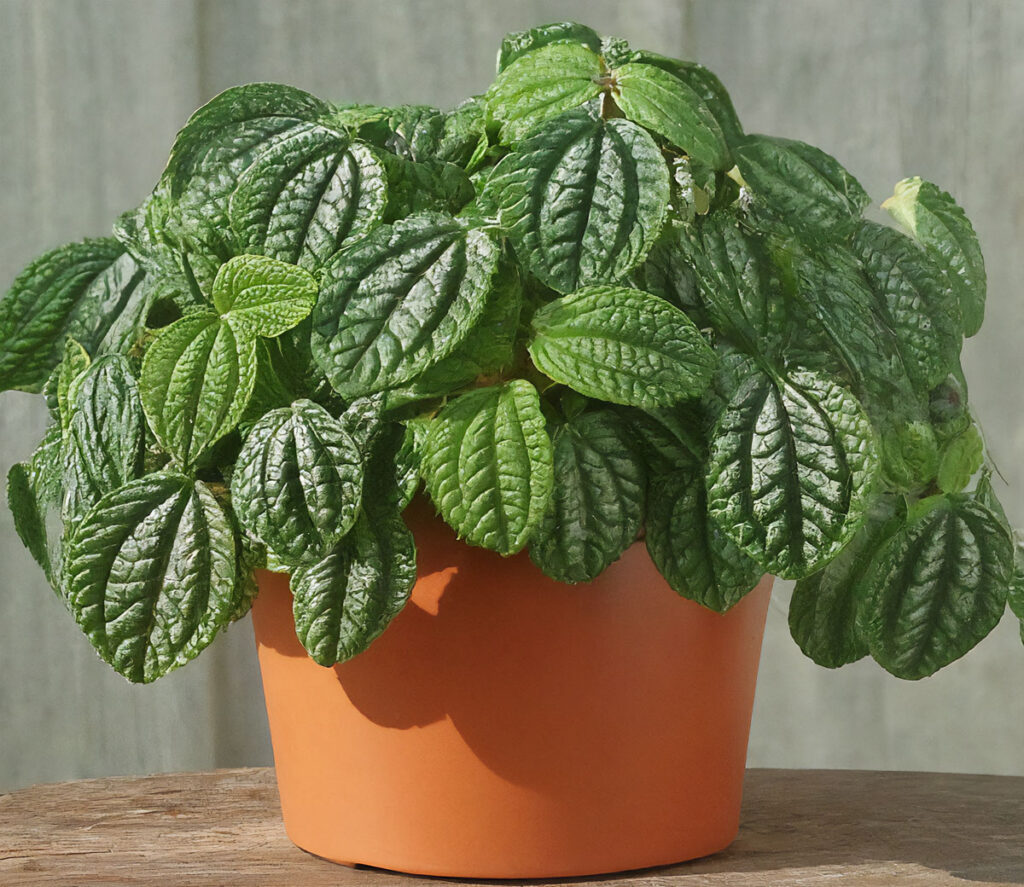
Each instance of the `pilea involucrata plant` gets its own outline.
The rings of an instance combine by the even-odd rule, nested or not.
[[[6,485],[18,532],[102,658],[132,681],[151,681],[195,657],[226,624],[247,612],[260,566],[290,573],[297,633],[314,660],[329,666],[363,651],[405,604],[416,575],[414,541],[401,515],[420,486],[464,542],[508,555],[524,550],[543,573],[568,584],[592,580],[641,537],[664,579],[681,595],[720,612],[735,605],[766,573],[798,580],[790,612],[791,632],[807,656],[831,668],[869,655],[897,676],[920,679],[965,654],[996,625],[1008,603],[1024,616],[1013,534],[996,498],[959,362],[962,340],[980,329],[986,274],[973,228],[952,197],[920,178],[905,179],[884,204],[902,230],[862,219],[870,198],[835,158],[803,142],[745,133],[720,80],[702,66],[635,49],[576,24],[554,24],[506,37],[491,88],[449,112],[421,106],[333,105],[292,87],[263,83],[228,89],[194,114],[178,135],[165,171],[146,202],[117,220],[113,235],[56,248],[30,264],[0,303],[0,388],[44,392],[53,421],[36,453],[11,471]]]

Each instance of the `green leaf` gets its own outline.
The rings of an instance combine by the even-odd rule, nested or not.
[[[0,303],[0,390],[17,389],[38,392],[62,357],[66,337],[71,336],[93,354],[123,347],[141,327],[143,318],[139,315],[145,303],[144,273],[113,238],[87,240],[55,249],[36,259],[16,279]]]
[[[658,66],[632,61],[612,71],[615,100],[627,118],[656,133],[697,161],[719,170],[729,169],[733,164],[725,139],[715,119],[698,93],[682,79]]]
[[[244,332],[238,335],[232,325],[210,311],[186,316],[163,330],[150,346],[143,361],[140,386],[145,413],[150,426],[162,447],[183,467],[191,466],[213,444],[236,427],[244,413],[255,384],[257,370],[256,338]]]
[[[235,534],[229,517],[205,485],[175,473],[156,473],[133,481],[103,497],[76,528],[67,555],[68,599],[73,615],[101,657],[132,682],[151,682],[195,657],[207,646],[236,609],[239,585]]]
[[[64,355],[56,370],[56,396],[57,410],[54,418],[60,422],[62,429],[66,430],[71,418],[73,406],[77,393],[78,385],[91,363],[91,358],[82,346],[69,336],[65,341]]]
[[[14,526],[19,538],[42,569],[48,580],[53,584],[53,574],[46,530],[46,509],[37,492],[30,463],[20,462],[12,465],[7,475],[6,493],[8,505],[13,517]]]
[[[214,282],[212,294],[214,307],[241,338],[251,335],[274,338],[299,324],[312,310],[317,298],[317,283],[307,271],[293,265],[263,256],[244,255],[233,258],[221,267]]]
[[[516,144],[540,124],[565,112],[579,107],[602,93],[604,69],[599,55],[582,44],[558,42],[539,47],[520,56],[499,72],[487,95],[488,110],[492,118],[501,124],[500,139],[504,144]]]
[[[986,295],[986,274],[984,261],[975,231],[963,210],[949,194],[919,177],[912,177],[897,183],[893,196],[881,204],[924,248],[945,274],[959,301],[965,335],[974,336],[982,325]]]
[[[478,230],[467,230],[450,217],[439,213],[424,213],[380,229],[337,255],[324,268],[319,301],[313,316],[312,349],[315,359],[340,395],[350,397],[401,385],[453,352],[468,334],[485,309],[501,251],[491,234]]]
[[[643,519],[646,476],[642,459],[636,451],[626,424],[620,416],[609,409],[578,414],[557,427],[552,437],[554,474],[554,486],[549,507],[530,546],[530,558],[544,573],[560,582],[573,583],[590,581],[600,574],[635,541]]]
[[[422,471],[429,493],[446,521],[469,543],[510,555],[522,549],[534,534],[547,508],[553,484],[552,449],[536,389],[526,380],[514,380],[503,384],[471,391],[448,403],[431,422],[423,450]]]
[[[866,580],[869,590],[862,612],[861,626],[875,660],[898,678],[917,679],[927,676],[964,655],[993,629],[1005,610],[1007,589],[1013,577],[1013,538],[991,507],[965,495],[945,495],[923,501],[905,527],[889,539],[876,556]]]
[[[632,270],[622,283],[660,297],[686,312],[700,326],[706,326],[704,308],[694,268],[686,246],[688,238],[683,225],[670,221],[663,228],[661,235],[648,254],[644,262]]]
[[[269,412],[252,428],[239,455],[231,481],[232,502],[242,527],[273,551],[282,562],[293,564],[319,560],[328,555],[352,527],[359,513],[363,476],[362,455],[342,424],[317,403],[301,399],[290,406]]]
[[[751,134],[733,147],[739,169],[743,178],[769,213],[784,220],[788,224],[815,237],[826,235],[842,236],[852,231],[870,200],[858,181],[832,157],[819,149],[799,141]]]
[[[465,171],[455,164],[436,160],[416,162],[386,152],[379,156],[386,170],[388,185],[388,202],[383,221],[389,223],[402,220],[413,214],[429,211],[435,211],[456,214],[474,199],[475,192],[473,183]]]
[[[406,603],[416,579],[416,552],[412,535],[405,526],[396,508],[378,512],[372,520],[365,516],[360,517],[352,531],[335,550],[315,564],[299,566],[292,574],[293,608],[297,636],[312,658],[320,665],[327,666],[347,660],[365,650],[385,629]]]
[[[145,424],[139,390],[126,358],[119,355],[107,355],[92,365],[79,382],[63,445],[63,476],[64,502],[62,515],[67,527],[76,522],[105,495],[137,477],[141,469],[145,436]]]
[[[239,179],[238,186],[230,200],[230,219],[241,249],[297,265],[311,271],[318,270],[335,251],[364,236],[382,220],[387,203],[387,181],[385,167],[369,147],[326,129],[313,129],[281,141],[264,151]]]
[[[702,416],[689,404],[679,404],[672,407],[646,411],[626,406],[617,410],[626,421],[633,437],[643,454],[649,475],[667,475],[679,469],[692,469],[702,464],[706,453]]]
[[[836,558],[822,570],[797,582],[791,599],[788,618],[791,635],[805,655],[817,664],[830,668],[836,668],[869,655],[868,645],[857,628],[858,615],[867,594],[864,579],[880,547],[904,525],[907,510],[896,497],[886,496],[876,500],[870,510],[868,520]]]
[[[358,131],[358,136],[375,146],[412,161],[423,161],[437,159],[445,131],[446,114],[435,107],[424,105],[403,105],[385,109],[383,114],[361,126]]]
[[[482,198],[497,208],[501,226],[508,232],[521,262],[546,285],[565,294],[584,285],[618,280],[643,261],[661,231],[669,201],[669,169],[651,136],[634,123],[620,119],[602,121],[583,108],[548,121],[498,164],[485,187]]]
[[[972,424],[961,434],[951,440],[942,451],[937,474],[937,482],[940,489],[947,493],[958,493],[966,487],[974,475],[982,466],[984,459],[984,443],[978,427]]]
[[[908,374],[919,390],[927,391],[939,385],[958,364],[962,342],[959,304],[940,268],[908,238],[894,230],[871,222],[862,222],[854,241],[854,252],[863,264],[866,274],[883,310],[887,324],[896,335]]]
[[[786,380],[768,375],[752,361],[745,362],[742,376],[713,432],[707,482],[709,512],[720,528],[767,571],[784,578],[802,578],[821,568],[839,552],[865,520],[866,509],[878,464],[871,427],[859,403],[849,392],[824,374],[797,370]]]
[[[688,469],[653,477],[650,482],[646,526],[646,545],[653,562],[670,586],[682,596],[718,612],[726,612],[756,586],[763,572],[757,563],[741,551],[736,545],[709,517],[703,476],[699,470]]]
[[[531,52],[552,44],[563,43],[581,44],[596,53],[600,51],[602,41],[599,35],[589,27],[571,22],[557,22],[507,34],[503,39],[498,53],[497,70],[500,73],[521,57]]]
[[[711,381],[715,356],[691,320],[679,309],[654,295],[622,287],[592,285],[546,305],[533,315],[534,336],[528,347],[535,364],[544,374],[588,396],[615,403],[645,407],[667,406],[680,400],[699,396]]]

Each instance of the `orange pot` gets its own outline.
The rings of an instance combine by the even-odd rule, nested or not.
[[[667,864],[723,850],[736,836],[754,688],[771,578],[723,617],[678,597],[659,575],[639,543],[594,582],[580,587],[559,584],[542,575],[523,553],[508,559],[461,542],[421,504],[408,511],[419,549],[419,577],[410,603],[366,653],[330,669],[319,666],[307,657],[295,634],[286,575],[263,572],[253,616],[286,831],[295,845],[328,859],[422,874],[478,878],[519,878],[577,876]]]

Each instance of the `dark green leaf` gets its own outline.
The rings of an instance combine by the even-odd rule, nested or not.
[[[853,230],[870,199],[859,183],[832,157],[819,149],[799,141],[751,134],[733,147],[741,174],[766,211],[814,237],[826,234],[843,235]]]
[[[214,282],[212,293],[214,306],[240,338],[261,336],[271,338],[276,337],[299,324],[312,310],[317,298],[317,283],[307,271],[293,265],[263,256],[244,255],[233,258],[221,267]]]
[[[444,518],[467,542],[510,555],[523,548],[537,529],[548,506],[553,484],[552,449],[536,389],[526,380],[514,380],[503,384],[473,390],[448,403],[431,422],[423,450],[422,472],[431,497]]]
[[[22,542],[42,569],[48,580],[53,584],[53,574],[46,530],[46,507],[36,492],[31,463],[22,462],[13,464],[8,472],[6,489],[8,506],[12,514],[15,529]]]
[[[573,583],[591,581],[636,540],[644,515],[645,474],[643,460],[636,451],[625,421],[610,409],[577,414],[556,428],[553,437],[554,488],[548,510],[530,546],[530,558],[544,573],[560,582]]]
[[[601,121],[584,108],[560,116],[540,126],[518,149],[500,162],[484,188],[484,199],[497,207],[501,226],[508,231],[521,261],[544,283],[562,293],[570,292],[585,284],[616,281],[642,262],[656,240],[665,220],[669,198],[669,170],[653,138],[636,124],[620,119]]]
[[[360,517],[352,531],[333,552],[313,565],[297,567],[292,576],[293,609],[297,635],[312,658],[320,665],[329,666],[348,659],[365,650],[385,629],[406,603],[416,578],[416,555],[414,542],[396,507],[376,514],[372,520],[365,516]]]
[[[652,559],[661,574],[677,593],[717,612],[726,612],[756,586],[763,572],[759,565],[741,551],[736,545],[709,517],[703,476],[699,469],[676,470],[669,474],[653,477],[650,484],[646,526],[646,545]]]
[[[599,55],[579,42],[559,42],[540,47],[520,56],[499,73],[487,94],[488,109],[492,118],[501,124],[500,137],[504,144],[516,144],[538,125],[565,112],[579,107],[602,93],[604,69]]]
[[[590,286],[543,306],[533,317],[534,336],[528,348],[535,364],[544,374],[588,396],[615,403],[645,407],[667,406],[680,400],[699,396],[709,384],[714,367],[714,355],[691,320],[678,308],[653,295],[637,290],[611,286]]]
[[[559,43],[576,43],[584,45],[596,53],[600,50],[602,41],[599,35],[587,26],[571,22],[557,22],[507,34],[503,39],[498,53],[497,70],[501,72],[523,55],[548,45]]]
[[[623,407],[619,409],[644,457],[650,475],[667,475],[679,469],[691,469],[703,463],[706,447],[700,414],[689,404],[679,404],[672,407],[650,410]]]
[[[324,408],[308,400],[302,400],[267,414],[252,428],[239,455],[231,483],[232,502],[243,528],[274,552],[282,562],[294,564],[319,560],[328,555],[354,525],[361,501],[363,474],[362,455],[340,421],[332,417]]]
[[[205,486],[177,473],[155,473],[133,481],[105,496],[77,527],[68,550],[66,570],[69,604],[78,623],[103,660],[133,682],[151,682],[195,657],[207,646],[236,609],[239,585],[235,533],[228,515]]]
[[[468,175],[456,164],[435,160],[417,162],[389,153],[383,153],[379,158],[386,169],[388,184],[388,202],[383,222],[393,222],[403,220],[409,215],[429,211],[437,211],[452,214],[458,213],[475,198],[474,186]]]
[[[835,559],[822,570],[797,582],[791,599],[788,619],[791,634],[805,655],[816,663],[829,668],[837,668],[868,655],[868,646],[857,627],[858,613],[867,594],[864,579],[880,547],[904,525],[906,509],[896,497],[884,496],[873,502],[867,521]]]
[[[685,246],[688,241],[683,225],[670,221],[664,227],[661,235],[648,254],[644,262],[631,271],[624,283],[662,298],[683,310],[700,326],[706,326],[706,318],[695,271]]]
[[[708,511],[722,530],[767,571],[784,578],[801,578],[811,574],[833,558],[861,526],[878,466],[872,430],[858,401],[835,381],[819,373],[798,371],[787,380],[771,377],[750,360],[713,433],[708,474]]]
[[[1005,610],[1007,589],[1013,577],[1013,537],[990,507],[966,495],[937,496],[920,504],[904,528],[889,539],[876,556],[866,581],[870,590],[862,612],[861,626],[873,657],[890,672],[906,680],[925,677],[964,655],[992,630]]]
[[[189,466],[214,443],[237,426],[245,411],[256,381],[256,338],[245,333],[238,335],[231,324],[222,320],[217,314],[210,312],[186,316],[163,330],[150,346],[143,361],[140,386],[146,417],[161,446],[184,467]]]
[[[384,226],[337,255],[324,267],[320,298],[313,316],[312,350],[316,360],[340,395],[351,396],[380,391],[406,382],[453,352],[465,338],[485,309],[501,251],[491,235],[479,230],[466,230],[449,216],[426,212],[390,226]]]
[[[72,336],[91,354],[124,348],[142,326],[141,309],[145,303],[144,273],[112,237],[74,243],[49,252],[35,260],[18,276],[0,303],[0,390],[15,388],[38,392],[61,359],[66,337]]]
[[[365,235],[382,220],[387,202],[387,181],[385,167],[369,147],[326,129],[305,130],[266,149],[239,179],[238,186],[230,200],[230,219],[241,249],[295,264],[311,271],[319,269],[334,252]]]
[[[986,295],[986,273],[982,253],[973,227],[962,209],[949,194],[918,176],[898,182],[893,196],[883,203],[883,207],[922,245],[943,271],[958,296],[965,336],[975,335],[982,325]]]

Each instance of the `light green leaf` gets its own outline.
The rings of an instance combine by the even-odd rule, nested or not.
[[[867,592],[864,579],[880,547],[904,525],[907,510],[895,496],[881,497],[872,504],[867,521],[835,559],[822,570],[797,582],[790,604],[788,620],[791,634],[805,655],[819,665],[830,668],[836,668],[869,655],[868,644],[858,630],[858,611],[863,607]]]
[[[940,489],[947,493],[958,493],[966,487],[974,475],[982,466],[984,459],[984,442],[978,427],[972,424],[962,433],[950,441],[942,451],[937,474],[937,482]]]
[[[448,215],[425,212],[389,226],[382,226],[358,243],[337,254],[324,268],[319,302],[314,313],[311,345],[314,357],[343,398],[387,389],[408,381],[453,352],[466,337],[485,309],[501,252],[493,237],[484,231],[466,229]]]
[[[73,406],[77,393],[78,385],[91,363],[91,358],[82,346],[69,336],[65,341],[64,355],[56,370],[56,396],[57,410],[54,418],[60,422],[62,429],[66,430],[71,418]]]
[[[730,168],[733,164],[725,139],[715,119],[698,93],[682,79],[658,66],[632,61],[612,71],[615,100],[627,118],[656,133],[697,161],[721,171]]]
[[[88,369],[78,384],[64,439],[62,456],[64,500],[62,514],[66,527],[72,526],[105,495],[137,477],[141,469],[145,436],[145,423],[139,390],[126,358],[119,355],[108,355],[101,358]]]
[[[17,389],[38,392],[62,358],[66,336],[74,337],[88,352],[95,354],[114,348],[119,349],[141,328],[146,301],[143,272],[113,238],[87,240],[58,248],[39,257],[20,273],[0,303],[0,390]]]
[[[292,574],[293,609],[297,635],[312,658],[320,665],[329,666],[349,659],[366,649],[386,628],[407,602],[416,578],[416,553],[413,538],[395,507],[376,512],[372,520],[366,515],[360,517],[353,530],[334,551],[315,564],[299,566]]]
[[[832,560],[864,522],[867,504],[878,466],[872,430],[858,401],[846,390],[822,373],[797,371],[788,380],[772,377],[749,360],[712,436],[707,482],[709,513],[721,529],[767,571],[784,578],[803,578]]]
[[[549,120],[499,163],[484,188],[483,199],[497,208],[501,226],[508,232],[521,262],[545,284],[564,294],[587,284],[617,281],[642,262],[659,235],[666,216],[669,199],[669,169],[651,136],[634,123],[620,119],[602,121],[583,108]]]
[[[749,557],[709,518],[703,475],[699,469],[676,470],[669,474],[652,477],[649,490],[646,526],[646,546],[655,566],[673,589],[682,596],[718,612],[726,612],[756,586],[764,571]]]
[[[520,57],[548,45],[559,43],[569,43],[582,44],[596,53],[600,50],[602,41],[599,35],[589,27],[571,22],[557,22],[507,34],[503,39],[498,53],[497,70],[500,74]]]
[[[310,271],[318,270],[334,252],[365,235],[382,220],[387,202],[387,181],[385,168],[370,147],[323,128],[303,131],[268,148],[239,178],[238,186],[230,200],[230,219],[241,249],[298,265]]]
[[[1005,611],[1007,590],[1013,575],[1013,537],[990,507],[966,495],[937,496],[920,504],[904,529],[891,537],[877,554],[866,580],[869,590],[862,612],[861,626],[875,660],[898,678],[917,679],[925,677],[964,655],[992,630]]]
[[[939,385],[958,364],[962,342],[959,302],[940,268],[908,238],[894,230],[871,222],[862,222],[854,241],[854,252],[863,264],[867,277],[883,311],[887,324],[896,335],[908,375],[920,391],[927,391]]]
[[[912,177],[897,183],[893,196],[881,204],[925,249],[945,273],[959,300],[965,336],[973,336],[978,332],[983,322],[987,283],[984,261],[975,231],[963,210],[949,194],[919,177]]]
[[[341,422],[331,416],[323,407],[308,400],[298,400],[290,406],[269,412],[252,428],[239,455],[231,482],[232,503],[242,527],[273,551],[282,562],[294,564],[323,559],[351,529],[359,513],[363,476],[362,455]]]
[[[530,546],[530,559],[548,576],[564,583],[588,582],[599,575],[635,541],[643,519],[646,477],[643,462],[632,441],[625,421],[610,409],[580,413],[559,425],[553,433],[554,486],[549,507]]]
[[[764,210],[816,238],[826,234],[843,235],[852,231],[870,200],[858,181],[832,157],[819,149],[799,141],[752,134],[732,147],[743,178],[761,202]]]
[[[590,286],[543,306],[533,317],[534,336],[528,347],[536,367],[551,378],[589,396],[615,403],[645,407],[667,406],[680,400],[699,396],[711,381],[715,356],[691,320],[679,309],[654,295],[622,287]]]
[[[522,549],[534,534],[547,508],[553,484],[552,449],[536,390],[526,380],[514,380],[503,384],[473,390],[448,403],[431,422],[423,450],[422,472],[430,495],[446,521],[469,543],[510,555]]]
[[[256,338],[247,333],[237,334],[232,325],[210,311],[186,316],[163,330],[150,346],[143,361],[140,386],[145,413],[150,426],[162,447],[173,456],[182,467],[189,467],[213,444],[236,427],[244,413],[255,384],[257,370]]]
[[[222,266],[215,280],[212,293],[214,306],[239,337],[254,336],[274,338],[299,324],[312,310],[317,298],[317,284],[313,277],[303,269],[268,257],[252,255],[234,257]]]
[[[516,144],[541,123],[580,106],[601,94],[605,87],[602,81],[605,71],[599,55],[579,42],[558,42],[539,47],[518,57],[499,73],[487,94],[488,111],[493,119],[501,124],[500,139],[504,144]]]
[[[76,620],[102,658],[132,682],[151,682],[195,657],[207,646],[236,609],[239,583],[234,529],[227,514],[205,485],[175,473],[156,473],[135,480],[106,495],[76,528],[67,555],[68,601]]]

